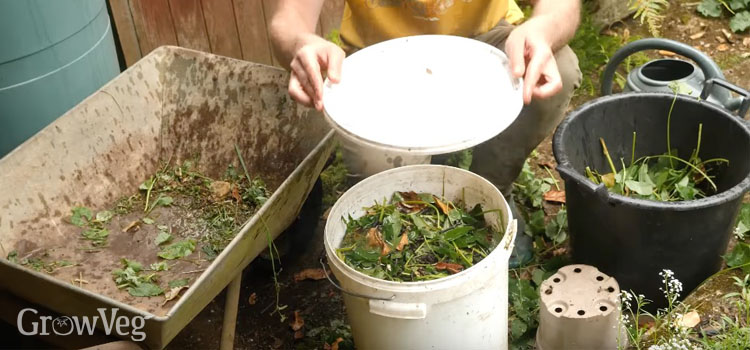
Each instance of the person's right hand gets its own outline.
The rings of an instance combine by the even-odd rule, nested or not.
[[[314,107],[318,110],[322,110],[323,106],[322,97],[324,76],[324,72],[331,82],[338,83],[341,78],[341,68],[345,53],[340,47],[316,35],[307,34],[298,38],[294,55],[290,64],[291,74],[288,90],[289,94],[298,102],[309,107]]]

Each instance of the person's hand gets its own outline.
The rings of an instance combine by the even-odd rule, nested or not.
[[[556,62],[548,32],[556,30],[542,18],[535,17],[515,28],[511,33],[505,43],[505,51],[509,58],[513,77],[524,77],[523,98],[525,104],[531,103],[532,98],[545,98],[553,96],[562,89],[562,82]]]
[[[324,71],[331,82],[338,83],[341,77],[341,67],[345,54],[343,50],[334,44],[316,35],[309,34],[300,37],[296,45],[296,49],[290,65],[291,75],[288,90],[289,94],[298,102],[321,111],[323,107],[322,97],[323,91]]]

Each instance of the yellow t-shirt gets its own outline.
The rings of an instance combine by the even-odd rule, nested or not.
[[[513,0],[347,0],[341,26],[341,37],[347,44],[359,49],[383,41],[399,37],[424,34],[444,34],[471,37],[484,33],[496,25],[500,20],[505,19],[512,24],[523,18],[523,13]]]

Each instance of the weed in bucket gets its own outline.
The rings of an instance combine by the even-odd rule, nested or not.
[[[351,217],[344,219],[346,226],[346,235],[336,252],[340,259],[355,269],[370,276],[386,280],[403,282],[433,280],[457,273],[476,264],[488,255],[500,242],[503,232],[497,232],[485,222],[484,214],[498,210],[485,211],[479,204],[470,209],[464,208],[461,201],[453,202],[431,194],[410,192],[395,192],[388,203],[376,204],[366,209],[366,215],[356,219]]]
[[[636,198],[660,201],[685,201],[703,198],[716,193],[718,189],[712,178],[722,164],[728,164],[728,159],[718,158],[703,160],[699,157],[700,153],[703,125],[698,125],[696,147],[687,160],[677,157],[677,151],[671,147],[670,132],[672,113],[677,97],[677,91],[670,107],[667,119],[667,129],[666,138],[667,150],[666,154],[646,156],[636,159],[635,154],[637,134],[633,131],[631,159],[628,166],[621,157],[619,171],[613,161],[604,139],[600,138],[602,149],[611,171],[610,173],[602,174],[586,166],[586,176],[596,184],[603,184],[612,192],[617,194]]]

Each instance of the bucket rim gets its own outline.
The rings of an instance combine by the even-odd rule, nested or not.
[[[743,179],[733,186],[723,191],[707,197],[693,200],[684,201],[666,202],[634,198],[612,193],[602,184],[596,185],[571,166],[563,141],[563,136],[567,131],[573,121],[579,116],[603,103],[646,96],[652,98],[663,98],[674,99],[675,95],[671,93],[659,92],[640,92],[633,91],[598,97],[585,103],[570,113],[559,125],[553,136],[552,148],[555,159],[558,165],[557,169],[561,176],[573,180],[582,187],[593,193],[598,193],[600,197],[604,197],[609,204],[618,205],[622,204],[651,209],[684,211],[711,207],[735,200],[743,196],[750,188],[750,171]],[[750,127],[749,122],[733,114],[717,104],[682,94],[677,94],[677,100],[683,103],[696,104],[715,112],[717,118],[727,118],[750,136]]]
[[[335,248],[329,243],[328,236],[332,229],[328,227],[340,219],[327,218],[324,230],[324,247],[329,263],[334,265],[339,270],[358,283],[367,285],[369,287],[376,287],[383,292],[403,293],[407,292],[423,292],[428,289],[433,291],[441,289],[446,289],[463,283],[472,277],[474,271],[484,268],[491,268],[493,263],[502,262],[502,258],[507,262],[511,253],[516,232],[516,226],[508,202],[499,190],[488,180],[472,172],[451,166],[430,164],[423,164],[419,165],[409,165],[387,170],[364,179],[347,190],[331,208],[331,213],[335,212],[340,200],[357,188],[368,186],[369,179],[388,176],[393,173],[402,172],[408,170],[431,169],[440,169],[453,172],[467,174],[491,186],[501,198],[507,218],[504,219],[505,233],[497,246],[484,258],[478,263],[458,273],[432,280],[399,282],[376,278],[358,271],[341,260],[335,252]]]

